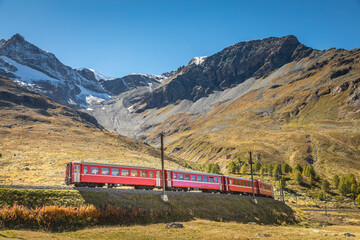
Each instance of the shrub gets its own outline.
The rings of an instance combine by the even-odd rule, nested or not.
[[[296,164],[294,168],[294,171],[299,171],[301,174],[303,172],[303,168],[300,164]]]
[[[295,180],[298,185],[302,185],[303,183],[303,179],[301,174],[300,171],[296,170],[298,171],[295,171]]]
[[[241,168],[240,172],[243,174],[246,174],[248,172],[248,168],[246,164],[244,164]]]
[[[238,171],[237,167],[238,168],[235,162],[233,161],[231,161],[228,166],[228,173],[232,174],[236,174],[234,173],[238,172]]]
[[[254,169],[255,167],[255,172],[259,173],[261,169],[262,166],[260,162],[258,160],[255,164]]]
[[[325,178],[322,182],[321,187],[321,189],[325,192],[329,192],[330,190],[330,184]]]
[[[292,171],[292,169],[289,164],[286,163],[281,166],[282,170],[282,173],[286,174],[287,173],[291,173]]]
[[[355,200],[356,201],[359,203],[360,203],[360,193]]]
[[[333,184],[335,189],[338,189],[340,181],[340,179],[338,175],[334,175],[333,180]]]
[[[281,169],[281,165],[280,164],[276,164],[274,169],[273,170],[272,175],[277,181],[282,173]]]
[[[205,166],[205,172],[210,173],[219,174],[220,172],[220,167],[218,163],[212,164],[214,163],[211,163]]]
[[[19,205],[15,205],[11,207],[6,206],[0,209],[0,226],[11,229],[16,228],[43,229],[53,231],[74,230],[80,228],[93,225],[93,224],[97,223],[100,216],[100,211],[92,205],[77,207],[79,208],[69,207],[46,206],[30,209]]]

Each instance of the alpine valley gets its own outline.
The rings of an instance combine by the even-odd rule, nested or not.
[[[21,35],[17,34],[8,40],[0,40],[0,75],[12,80],[21,86],[45,96],[60,104],[76,109],[77,116],[82,111],[93,116],[101,126],[110,131],[133,138],[154,146],[158,145],[159,133],[164,132],[166,137],[166,152],[176,158],[201,164],[210,163],[219,163],[224,173],[230,161],[247,158],[248,151],[252,150],[256,155],[257,159],[264,163],[312,164],[319,174],[330,176],[336,173],[360,172],[360,49],[347,50],[341,49],[316,50],[301,44],[295,36],[276,37],[236,43],[209,57],[194,57],[187,65],[170,72],[159,75],[133,74],[122,77],[109,78],[89,68],[74,69],[61,63],[52,53],[43,50],[26,41]]]

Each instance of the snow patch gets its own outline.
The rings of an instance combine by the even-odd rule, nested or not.
[[[77,87],[81,90],[80,94],[77,95],[78,100],[79,98],[80,105],[86,109],[88,109],[88,105],[95,103],[100,103],[105,100],[109,100],[111,98],[108,94],[102,93],[98,93],[85,88],[82,86],[76,84]]]
[[[96,103],[94,104],[98,104],[106,100],[92,95],[90,95],[85,97],[86,101],[86,102],[88,105]]]
[[[196,57],[192,58],[188,65],[201,65],[206,59],[207,58],[209,57],[207,56],[203,56],[201,57]]]
[[[53,82],[57,84],[61,81],[60,80],[52,78],[45,74],[32,68],[26,66],[18,63],[15,61],[9,58],[4,56],[0,56],[3,60],[16,67],[18,70],[13,73],[18,77],[15,78],[24,82],[31,83],[35,81],[48,81]]]

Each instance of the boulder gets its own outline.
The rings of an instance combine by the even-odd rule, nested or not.
[[[167,223],[165,227],[165,228],[169,229],[167,228],[184,228],[183,224],[179,222],[173,222],[171,223]]]
[[[351,233],[347,232],[346,231],[343,235],[347,237],[355,237],[355,235]]]

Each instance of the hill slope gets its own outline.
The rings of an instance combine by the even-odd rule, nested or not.
[[[63,106],[44,97],[19,86],[8,79],[0,78],[0,154],[0,183],[5,184],[28,184],[63,185],[65,164],[70,161],[85,161],[115,163],[130,165],[137,165],[157,167],[161,166],[158,151],[137,141],[116,134],[110,133],[103,129],[91,115]],[[173,162],[166,162],[167,167],[175,169],[181,167]]]
[[[266,77],[247,80],[250,86],[246,92],[241,94],[236,98],[225,101],[213,106],[212,111],[193,121],[188,121],[194,116],[184,113],[169,118],[157,128],[161,131],[165,128],[172,141],[167,150],[174,155],[197,162],[220,162],[224,171],[228,162],[239,158],[246,161],[248,150],[253,150],[262,162],[287,162],[294,166],[296,163],[313,164],[318,172],[324,175],[352,172],[358,174],[360,170],[360,49],[348,50],[331,49],[326,51],[317,51],[299,61],[289,63],[274,71]],[[145,137],[151,139],[153,131]]]

